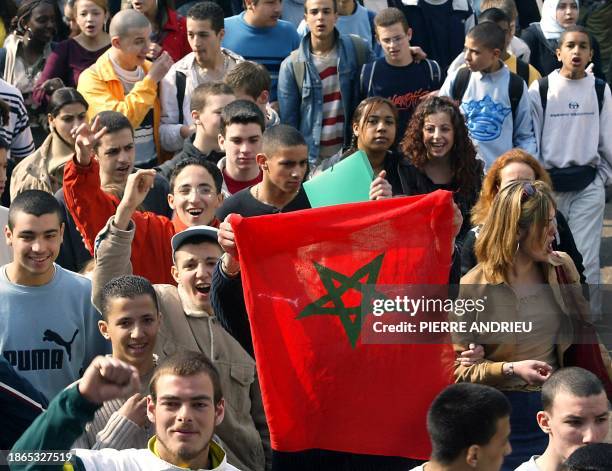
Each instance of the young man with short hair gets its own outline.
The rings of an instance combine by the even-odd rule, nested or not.
[[[309,0],[304,3],[305,19],[311,31],[302,40],[298,50],[294,52],[282,62],[279,77],[279,99],[281,122],[299,129],[307,141],[309,152],[309,162],[312,170],[327,158],[339,152],[345,144],[349,145],[352,134],[351,121],[353,112],[359,102],[358,89],[355,85],[355,78],[359,76],[362,65],[372,60],[373,56],[370,48],[366,42],[355,36],[341,35],[335,27],[338,15],[335,0]]]
[[[160,135],[163,149],[170,152],[180,151],[185,141],[198,130],[193,118],[190,98],[197,87],[205,83],[222,81],[227,73],[244,59],[239,55],[221,46],[221,42],[225,34],[223,9],[216,3],[211,1],[204,1],[195,4],[188,10],[186,18],[187,36],[192,52],[174,64],[160,83],[161,118]]]
[[[501,154],[515,147],[519,147],[531,154],[536,155],[537,150],[526,84],[521,78],[509,71],[507,66],[500,60],[501,52],[505,48],[506,36],[504,32],[496,23],[484,22],[471,29],[467,35],[465,42],[465,60],[467,66],[448,76],[439,92],[440,96],[448,96],[461,102],[461,110],[465,116],[471,139],[477,147],[478,154],[485,164],[487,170]]]
[[[267,68],[273,81],[270,90],[270,102],[277,102],[277,87],[280,63],[299,45],[299,37],[294,26],[290,23],[280,19],[282,9],[281,0],[244,0],[245,10],[241,13],[225,19],[225,35],[222,42],[223,46],[235,51],[246,59],[259,63]]]
[[[429,462],[414,468],[412,471],[462,471],[466,470],[485,471],[500,471],[505,456],[511,453],[511,446],[509,441],[510,431],[510,417],[511,407],[509,402],[502,392],[489,386],[470,383],[459,383],[448,387],[435,398],[429,409],[427,420],[427,427],[432,444],[432,454]]]
[[[557,55],[563,66],[531,86],[529,90],[539,152],[539,159],[550,174],[558,209],[566,218],[579,251],[582,255],[586,280],[591,290],[591,313],[595,318],[601,314],[601,300],[598,286],[600,282],[600,253],[605,204],[605,188],[612,180],[612,97],[609,85],[585,71],[593,55],[589,34],[582,26],[573,26],[566,29],[559,39]]]
[[[336,23],[336,27],[340,33],[346,35],[351,34],[359,37],[368,42],[372,49],[376,51],[378,45],[376,41],[375,26],[374,20],[376,13],[362,5],[361,3],[355,0],[336,0],[338,19]],[[297,30],[300,37],[304,37],[309,30],[306,20],[302,18]]]
[[[0,269],[0,352],[18,372],[50,400],[62,389],[79,378],[81,372],[95,356],[108,351],[108,345],[97,330],[97,322],[100,316],[91,303],[91,283],[87,278],[68,271],[55,264],[64,231],[59,204],[51,194],[38,190],[26,190],[14,199],[9,211],[8,225],[4,228],[5,238],[13,253],[13,261]]]
[[[232,195],[261,181],[262,173],[256,162],[256,156],[260,153],[262,144],[262,136],[265,129],[265,117],[261,110],[254,102],[247,100],[236,100],[225,107],[221,114],[221,127],[218,139],[220,148],[225,152],[225,156],[219,161],[218,166],[223,175],[223,193],[227,196]]]
[[[206,159],[216,164],[224,155],[219,146],[218,137],[220,130],[221,113],[224,107],[236,99],[231,87],[222,82],[207,82],[199,85],[192,91],[190,102],[191,116],[196,130],[194,136],[184,140],[182,151],[155,169],[167,178],[170,178],[171,173],[178,162],[188,157],[196,157]]]
[[[443,74],[437,62],[427,59],[417,63],[413,57],[410,44],[412,32],[404,14],[396,8],[385,8],[378,13],[374,19],[376,30],[376,36],[385,56],[363,66],[360,75],[360,98],[375,96],[380,96],[390,100],[397,106],[399,117],[397,131],[398,141],[402,139],[411,116],[419,102],[432,91],[439,89],[443,81]]]
[[[505,47],[501,52],[500,58],[509,69],[512,72],[518,75],[529,85],[541,77],[538,71],[527,62],[525,62],[510,52],[510,45],[513,37],[513,24],[510,18],[504,10],[494,7],[484,9],[478,18],[479,23],[490,21],[498,25],[504,31],[506,39]],[[464,54],[459,54],[449,67],[449,73],[455,71],[466,64]]]
[[[528,64],[530,60],[530,50],[528,45],[516,35],[516,27],[518,19],[518,11],[515,0],[482,0],[480,3],[480,11],[481,13],[490,8],[497,8],[503,11],[508,17],[510,21],[510,32],[512,37],[508,47],[508,52]]]
[[[85,425],[83,435],[69,448],[84,448],[93,449],[112,448],[118,450],[133,448],[145,448],[148,441],[154,434],[146,414],[146,388],[153,374],[158,358],[153,354],[160,326],[161,313],[158,308],[158,299],[152,284],[146,278],[130,275],[124,275],[113,278],[96,292],[96,287],[94,282],[94,294],[99,296],[98,306],[103,318],[98,324],[101,335],[112,343],[112,358],[122,361],[136,368],[143,389],[128,398],[120,398],[104,402],[96,412],[92,420]]]
[[[179,287],[158,284],[154,286],[163,316],[161,320],[162,326],[155,350],[160,357],[184,350],[200,351],[211,359],[220,373],[221,386],[227,393],[225,419],[216,432],[226,446],[229,461],[244,470],[263,470],[269,450],[269,436],[253,359],[244,350],[218,322],[210,304],[209,295],[212,273],[222,251],[217,242],[217,230],[207,226],[193,226],[173,236],[171,243],[173,262],[171,274]],[[135,232],[134,223],[128,219],[113,217],[108,222],[99,237],[100,242],[96,249],[96,265],[93,276],[94,302],[104,303],[100,295],[106,291],[105,284],[116,277],[131,272],[130,260],[132,241]],[[129,193],[137,205],[149,189],[149,183],[137,181],[151,178],[144,171],[131,177]]]
[[[128,118],[135,131],[136,153],[137,157],[136,166],[150,168],[156,164],[161,155],[159,140],[160,107],[157,95],[158,82],[164,77],[173,63],[168,53],[164,51],[151,65],[146,60],[150,45],[151,25],[144,15],[133,9],[121,10],[111,21],[109,31],[111,38],[111,48],[80,75],[77,89],[89,103],[88,116],[90,120],[101,111],[112,110],[122,113]]]
[[[466,37],[466,33],[475,23],[471,0],[388,0],[388,6],[399,8],[409,21],[413,32],[412,37],[412,44],[420,47],[427,53],[429,58],[435,60],[445,72],[456,55],[460,53]]]
[[[168,246],[168,242],[174,234],[192,225],[207,224],[214,225],[219,223],[214,219],[214,212],[224,198],[221,193],[222,177],[220,171],[214,164],[204,159],[193,157],[188,158],[177,164],[171,175],[170,182],[170,192],[167,197],[168,204],[174,212],[172,219],[154,213],[139,211],[138,206],[132,206],[126,189],[121,200],[101,190],[98,171],[99,162],[91,157],[92,148],[102,139],[106,132],[97,120],[91,129],[86,125],[80,128],[76,141],[76,152],[75,159],[67,163],[64,181],[64,189],[67,205],[89,249],[93,252],[94,243],[99,232],[113,214],[122,215],[128,219],[133,218],[137,221],[134,256],[132,260],[135,274],[146,277],[152,282],[175,283],[169,273],[172,262],[171,252]],[[151,169],[147,172],[155,179],[156,171]],[[154,259],[149,254],[157,254]]]
[[[256,156],[258,166],[262,171],[262,181],[229,197],[217,211],[217,217],[222,221],[219,233],[219,242],[225,253],[213,275],[213,283],[212,302],[217,316],[226,329],[239,341],[243,348],[253,355],[253,348],[248,320],[242,292],[241,280],[239,276],[240,266],[232,228],[227,219],[233,213],[246,217],[264,215],[301,210],[310,208],[310,204],[302,186],[303,181],[308,170],[308,149],[304,137],[294,128],[282,124],[269,129],[264,133],[262,147]],[[383,178],[377,177],[370,186],[371,199],[391,197],[391,185]]]
[[[270,74],[264,66],[250,61],[244,61],[229,72],[223,81],[233,89],[236,99],[254,101],[265,116],[266,124],[266,129],[273,126],[280,124],[280,118],[277,112],[273,109],[269,103],[271,84]]]
[[[225,410],[225,403],[218,373],[214,366],[204,355],[193,352],[185,352],[168,358],[157,367],[149,387],[150,393],[147,399],[147,414],[155,429],[155,434],[145,449],[113,450],[72,450],[72,457],[63,469],[76,470],[153,470],[186,468],[216,471],[239,471],[229,464],[224,450],[214,438],[217,428],[223,421]],[[140,388],[138,374],[134,367],[114,358],[97,357],[87,369],[79,383],[66,389],[32,425],[12,448],[15,453],[36,450],[68,450],[97,409],[105,402],[132,394]]]
[[[96,117],[100,128],[105,128],[106,132],[92,147],[98,163],[98,180],[89,174],[87,170],[94,171],[93,167],[81,168],[72,161],[67,163],[69,179],[65,186],[56,192],[55,197],[60,202],[66,225],[63,242],[57,262],[60,266],[73,271],[80,271],[91,258],[93,251],[81,234],[81,217],[89,215],[87,197],[101,189],[111,198],[118,202],[124,189],[129,174],[133,171],[137,153],[133,128],[127,117],[117,111],[102,111]],[[154,189],[143,203],[143,209],[169,218],[172,214],[167,202],[169,190],[168,182],[161,176],[157,176]],[[72,190],[73,184],[83,184],[82,192],[75,201]],[[72,214],[74,210],[82,214],[75,219]],[[68,194],[64,192],[64,188],[69,188]]]
[[[609,409],[606,393],[600,380],[592,373],[581,368],[570,367],[558,370],[542,385],[542,400],[543,410],[537,413],[537,421],[542,431],[549,436],[549,444],[542,455],[533,457],[518,467],[516,471],[563,471],[563,462],[577,449],[588,444],[603,442],[606,438],[609,428]]]

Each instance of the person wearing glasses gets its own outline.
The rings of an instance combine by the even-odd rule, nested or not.
[[[399,115],[398,130],[398,136],[403,136],[411,116],[419,102],[431,92],[440,88],[444,77],[440,67],[436,61],[428,59],[418,61],[418,56],[414,58],[410,43],[412,32],[405,15],[398,8],[385,8],[378,13],[374,19],[377,40],[385,56],[362,66],[360,80],[360,95],[362,99],[367,97],[378,96],[391,100],[398,110]]]
[[[479,263],[461,279],[460,298],[468,300],[484,300],[485,307],[480,312],[476,310],[463,314],[456,312],[450,317],[467,323],[466,332],[452,334],[456,352],[463,351],[468,344],[484,345],[484,358],[482,362],[468,366],[455,363],[455,381],[486,384],[497,387],[507,396],[512,405],[511,425],[512,429],[511,441],[513,452],[505,461],[503,470],[512,470],[532,456],[543,453],[547,445],[547,437],[539,428],[534,418],[541,408],[540,388],[552,372],[564,366],[564,353],[572,342],[571,316],[586,312],[589,308],[581,293],[578,272],[570,257],[562,252],[554,252],[552,245],[556,232],[555,216],[556,206],[551,190],[545,182],[520,180],[508,184],[499,191],[483,224],[475,246],[475,252]],[[560,288],[560,282],[565,283],[563,293]],[[572,302],[566,297],[566,293],[571,294]]]

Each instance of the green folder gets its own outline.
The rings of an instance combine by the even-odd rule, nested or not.
[[[313,208],[349,203],[368,201],[371,182],[373,181],[374,173],[367,156],[364,151],[359,150],[303,184],[304,189]]]

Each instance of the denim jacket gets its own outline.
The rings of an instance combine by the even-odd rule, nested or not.
[[[296,82],[292,60],[292,56],[287,57],[282,63],[280,68],[278,86],[278,94],[281,122],[297,128],[303,135],[308,145],[309,151],[309,161],[311,166],[319,164],[319,147],[322,124],[323,106],[322,84],[311,54],[310,32],[301,41],[297,60],[305,63],[304,79],[301,96]],[[340,83],[340,88],[345,116],[344,132],[345,146],[350,142],[351,132],[351,120],[353,112],[359,102],[358,92],[359,72],[361,66],[358,62],[356,50],[350,36],[341,34],[336,30],[336,44],[338,48],[338,72]],[[372,50],[368,50],[367,62],[373,61]]]

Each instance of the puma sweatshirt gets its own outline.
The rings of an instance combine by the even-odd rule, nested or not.
[[[109,352],[110,346],[100,333],[97,324],[101,317],[91,303],[91,282],[86,277],[73,273],[54,263],[55,271],[53,279],[47,284],[40,286],[25,286],[12,283],[7,277],[6,271],[8,264],[0,267],[0,346],[0,352],[19,374],[27,380],[50,400],[64,388],[79,378],[81,373],[95,356]]]

